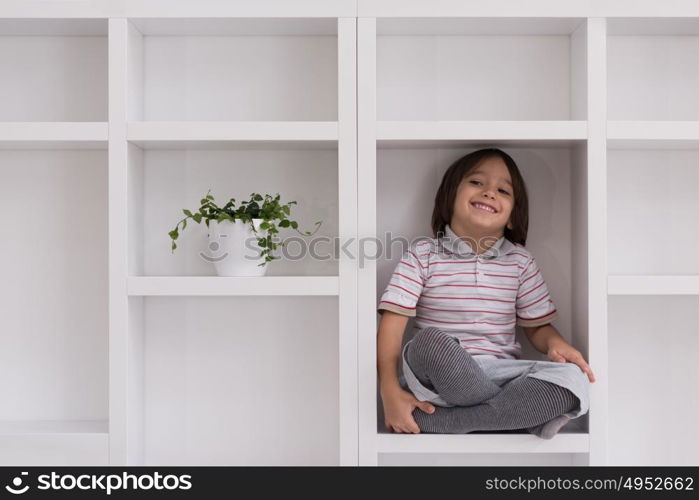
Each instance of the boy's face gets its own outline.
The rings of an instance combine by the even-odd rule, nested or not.
[[[476,234],[502,235],[509,222],[514,203],[513,191],[510,174],[503,160],[499,157],[491,157],[481,161],[461,182],[458,189],[454,205],[453,222],[450,226],[458,225],[462,230]],[[488,205],[491,209],[484,208],[482,204]]]

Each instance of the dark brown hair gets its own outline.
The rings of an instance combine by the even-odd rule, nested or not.
[[[511,177],[513,188],[514,204],[510,218],[512,229],[504,228],[504,237],[511,241],[525,246],[528,228],[528,200],[525,183],[514,160],[505,152],[497,148],[487,148],[472,152],[455,161],[446,171],[435,197],[435,202],[431,224],[434,237],[438,238],[444,235],[445,227],[451,220],[458,187],[463,179],[484,160],[493,157],[500,157],[505,164]]]

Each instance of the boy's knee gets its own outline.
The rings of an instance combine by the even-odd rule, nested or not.
[[[436,345],[442,343],[459,342],[456,338],[450,336],[440,329],[436,327],[428,327],[420,330],[414,337],[414,342],[421,345]]]

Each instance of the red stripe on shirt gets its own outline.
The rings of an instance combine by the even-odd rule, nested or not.
[[[516,279],[518,279],[518,276],[508,275],[503,275],[487,273],[482,273],[486,276],[505,277]]]
[[[415,257],[419,266],[424,269],[427,267],[425,266],[423,266],[418,257],[416,254],[409,250],[408,249],[408,253],[409,253]]]
[[[418,298],[420,297],[420,296],[409,290],[405,288],[398,285],[392,284],[394,283],[389,283],[388,287],[389,286],[390,286],[398,288]]]
[[[406,261],[402,260],[398,263],[400,264],[403,264],[408,266],[416,270],[418,269],[413,265]]]
[[[436,320],[420,315],[415,318],[438,323],[459,324],[465,325],[478,324],[486,324],[498,326],[504,326],[517,323],[514,321],[503,323],[489,322],[485,321],[467,322],[456,322],[440,320]],[[521,319],[526,319],[525,317]]]
[[[536,270],[538,271],[531,276],[524,280],[521,284],[522,285],[531,279],[535,277],[540,274],[540,270]]]
[[[453,312],[457,313],[461,312],[476,313],[483,313],[505,315],[510,315],[512,311],[496,311],[480,310],[448,309],[444,309],[427,306],[421,303],[420,306],[423,308],[438,311]]]
[[[508,290],[515,291],[519,289],[515,288],[497,287],[494,286],[470,284],[452,284],[444,283],[446,284],[429,285],[425,285],[425,288],[435,288],[443,286],[465,287],[469,287],[488,288],[502,290]]]
[[[529,303],[529,304],[518,307],[517,309],[520,310],[526,309],[539,302],[551,296],[548,292],[541,297],[533,302]]]
[[[455,273],[451,273],[443,274],[445,273],[439,274],[433,274],[428,277],[428,279],[435,276],[451,276],[465,274],[471,275],[475,275],[477,273],[475,272],[457,272]]]
[[[473,346],[475,347],[470,347],[466,348],[467,351],[473,349],[483,350],[484,351],[496,353],[503,353],[506,351],[502,350],[495,350],[481,347],[477,347]]]
[[[473,263],[477,262],[474,260],[464,261],[454,260],[450,260],[448,261],[443,261],[433,262],[432,265],[443,264],[461,264]]]
[[[490,298],[476,297],[460,297],[440,296],[424,294],[423,293],[422,297],[438,299],[459,300],[473,300],[492,301],[510,303],[514,303],[516,300],[510,300]]]
[[[422,283],[417,281],[416,280],[401,273],[397,272],[393,273],[398,276],[400,276],[404,278],[414,282],[422,286]]]
[[[405,309],[416,309],[416,307],[411,307],[401,304],[386,300],[382,300],[379,302],[384,303],[386,303],[398,306]]]
[[[546,283],[542,280],[539,284],[528,291],[517,297],[520,300],[527,295],[536,290],[545,284]]]

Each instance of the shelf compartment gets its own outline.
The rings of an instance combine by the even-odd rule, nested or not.
[[[699,295],[699,276],[682,275],[674,276],[613,275],[608,277],[608,295]]]
[[[608,119],[616,120],[699,120],[699,97],[696,90],[699,85],[699,18],[615,18],[607,20],[607,31]]]
[[[696,215],[699,211],[699,201],[696,197],[695,187],[699,182],[699,143],[695,149],[636,149],[607,151],[607,205],[608,275],[650,276],[689,275],[699,274],[699,262],[697,262],[692,228],[696,226]]]
[[[129,19],[129,121],[336,121],[338,117],[338,37],[337,18],[243,19],[154,19]]]
[[[303,236],[291,228],[279,228],[278,241],[285,241],[273,254],[278,258],[268,263],[267,276],[339,276],[339,260],[335,256],[339,222],[338,191],[338,150],[336,141],[333,149],[298,148],[294,149],[267,149],[263,143],[249,149],[190,149],[143,149],[132,143],[128,144],[128,185],[129,267],[131,276],[216,276],[212,260],[221,255],[209,247],[208,229],[204,222],[197,224],[190,220],[186,229],[180,232],[176,251],[172,251],[169,233],[184,216],[183,209],[196,210],[209,189],[218,204],[234,197],[238,205],[253,192],[274,195],[279,192],[282,203],[297,201],[292,207],[290,218],[298,222],[298,231],[316,231],[313,236]],[[320,228],[314,223],[321,220]]]
[[[128,281],[129,296],[296,296],[320,296],[325,295],[334,296],[339,294],[339,281],[337,276],[273,276],[251,277],[130,277]]]
[[[3,75],[0,81],[0,122],[99,122],[107,120],[107,19],[1,19],[0,24],[0,65],[3,69]]]
[[[5,215],[0,224],[0,230],[7,236],[0,247],[0,272],[6,285],[2,295],[3,313],[0,323],[0,335],[3,347],[0,362],[0,379],[14,382],[2,385],[2,421],[51,420],[68,421],[106,418],[108,414],[109,356],[107,189],[108,160],[106,151],[79,150],[0,150],[0,208]],[[27,207],[35,207],[30,211],[36,216],[29,222],[27,218]],[[42,210],[50,215],[38,217]]]
[[[145,149],[205,149],[228,148],[248,149],[252,148],[297,149],[336,149],[338,138],[338,122],[130,122],[127,129],[127,140]]]
[[[697,353],[699,349],[699,338],[696,334],[696,312],[699,307],[699,296],[614,296],[608,298],[609,363],[607,368],[609,413],[607,437],[608,463],[629,466],[689,466],[699,462],[699,452],[696,447],[686,444],[699,442],[699,432],[696,423],[699,418],[699,399],[697,395]],[[665,427],[662,433],[656,432],[661,421]],[[650,406],[663,408],[662,412],[651,411]],[[691,395],[682,399],[681,394]]]
[[[133,465],[337,465],[339,453],[339,378],[338,297],[313,297],[189,297],[130,297],[129,344],[134,356],[128,365],[130,382],[128,405],[134,416],[128,429]]]
[[[385,121],[489,120],[583,120],[587,119],[586,90],[587,60],[586,55],[587,23],[584,18],[537,18],[525,19],[503,18],[379,18],[376,22],[376,78],[377,120]]]
[[[108,123],[102,122],[0,122],[0,149],[106,149],[108,142]]]
[[[699,121],[609,121],[607,125],[607,141],[609,149],[699,149]]]

